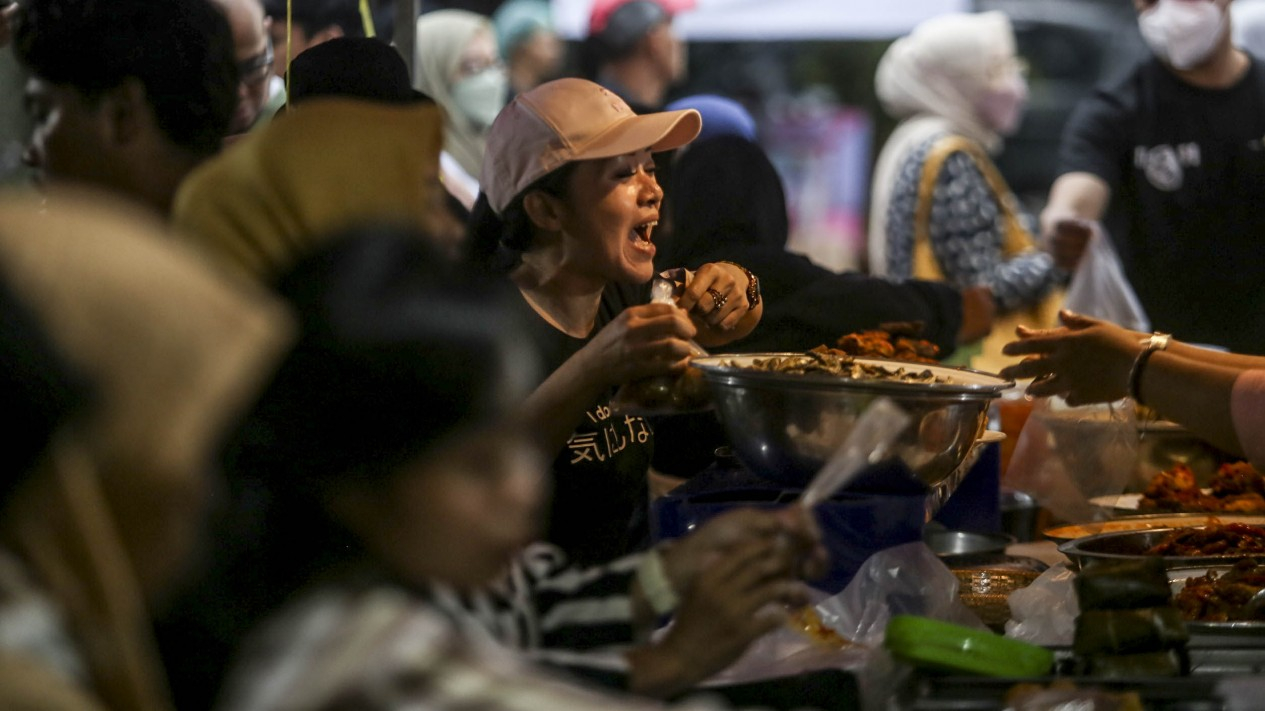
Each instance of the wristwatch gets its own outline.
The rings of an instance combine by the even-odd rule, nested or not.
[[[731,261],[721,261],[720,263],[728,264],[736,267],[743,271],[749,280],[746,292],[749,304],[749,310],[754,309],[760,302],[761,294],[759,282],[758,278],[748,269],[741,265]]]

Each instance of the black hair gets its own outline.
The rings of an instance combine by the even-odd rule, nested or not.
[[[91,102],[130,79],[137,79],[142,85],[160,130],[176,145],[201,157],[218,151],[237,103],[238,74],[230,25],[224,15],[207,0],[27,0],[22,3],[15,30],[14,47],[18,60],[36,76],[53,84],[71,86]]]
[[[309,37],[331,26],[338,26],[346,37],[365,37],[363,21],[360,14],[358,0],[290,0],[290,18],[294,25],[300,27]],[[285,23],[287,12],[287,0],[264,0],[265,13],[273,18],[273,22]]]
[[[466,262],[481,273],[506,274],[519,264],[524,253],[531,247],[533,230],[532,222],[523,205],[524,196],[535,189],[560,198],[568,195],[570,179],[578,162],[569,162],[540,178],[514,198],[499,216],[492,208],[485,193],[481,192],[471,212],[466,243]]]

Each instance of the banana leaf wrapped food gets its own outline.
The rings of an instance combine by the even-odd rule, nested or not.
[[[1169,604],[1172,596],[1171,588],[1163,558],[1140,558],[1135,560],[1117,561],[1097,561],[1084,567],[1075,580],[1075,586],[1081,611],[1150,608]]]
[[[1099,610],[1083,611],[1077,619],[1073,650],[1080,655],[1105,654],[1132,654],[1158,651],[1183,646],[1190,638],[1180,611],[1171,606],[1128,610]]]

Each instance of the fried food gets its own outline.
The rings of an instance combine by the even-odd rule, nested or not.
[[[1177,529],[1169,534],[1159,543],[1145,551],[1145,555],[1187,556],[1250,555],[1265,555],[1265,528],[1240,523],[1220,524],[1219,522],[1202,528],[1191,528]]]
[[[730,362],[733,366],[765,371],[792,374],[823,374],[861,380],[887,380],[916,383],[950,383],[950,378],[935,375],[931,370],[896,366],[892,367],[859,362],[850,354],[823,345],[803,353],[789,356],[755,359],[750,366],[743,366],[736,362]]]
[[[1184,618],[1189,621],[1216,622],[1245,621],[1265,621],[1265,606],[1250,607],[1246,605],[1260,590],[1265,589],[1265,566],[1255,560],[1247,559],[1237,562],[1231,569],[1220,575],[1214,570],[1204,575],[1187,579],[1184,586],[1175,596],[1175,603]]]
[[[1246,462],[1222,463],[1213,479],[1209,490],[1200,489],[1189,466],[1180,463],[1156,475],[1145,490],[1139,504],[1139,509],[1144,511],[1265,513],[1265,477]]]
[[[853,356],[895,359],[926,363],[938,363],[939,348],[935,343],[916,337],[921,333],[923,326],[920,322],[883,323],[879,329],[863,331],[843,336],[835,343],[838,349]]]

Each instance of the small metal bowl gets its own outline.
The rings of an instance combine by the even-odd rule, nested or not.
[[[1015,537],[1001,533],[987,533],[960,531],[940,531],[934,530],[924,533],[924,543],[941,558],[949,558],[984,554],[1003,553],[1007,547],[1015,542]]]

